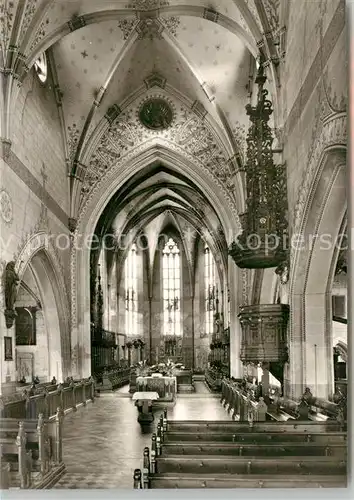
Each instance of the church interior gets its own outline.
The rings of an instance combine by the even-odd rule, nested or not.
[[[348,377],[347,300],[347,107],[348,99],[345,0],[78,0],[0,0],[0,333],[0,436],[2,489],[173,488],[345,488],[347,484],[347,381]]]

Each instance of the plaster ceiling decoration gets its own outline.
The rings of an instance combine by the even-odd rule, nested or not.
[[[0,3],[0,45],[4,60],[5,60],[5,55],[10,41],[11,33],[15,17],[16,10],[17,8],[18,0],[2,0]]]
[[[160,73],[166,80],[167,84],[193,101],[198,99],[219,125],[224,126],[215,104],[224,110],[231,130],[239,137],[237,131],[245,128],[248,122],[244,107],[248,97],[247,89],[251,56],[248,50],[236,36],[223,28],[203,19],[185,18],[175,27],[182,53],[175,49],[168,40],[161,38],[143,38],[127,46],[125,31],[120,29],[118,22],[112,21],[87,26],[65,37],[54,47],[54,58],[56,62],[60,89],[63,93],[62,101],[70,153],[68,158],[72,160],[76,152],[75,148],[98,91],[107,79],[107,75],[112,74],[101,104],[93,116],[85,140],[87,140],[104,115],[108,107],[116,103],[120,105],[130,95],[140,87],[145,85],[145,81],[152,73]],[[195,37],[195,31],[200,32],[200,36]]]
[[[273,35],[277,33],[279,29],[279,16],[280,0],[263,0],[263,4],[266,12],[267,18],[268,21]]]
[[[203,88],[197,80],[193,71],[186,62],[170,44],[164,39],[143,39],[135,42],[125,53],[120,62],[119,67],[113,75],[101,105],[97,110],[93,120],[92,128],[98,125],[105,113],[108,107],[117,102],[120,106],[135,91],[141,87],[146,87],[146,80],[154,74],[160,75],[162,79],[165,79],[168,87],[172,87],[192,101],[197,100],[201,101],[208,112],[212,114],[215,120],[219,120],[215,111],[215,107],[208,99]]]
[[[2,218],[5,223],[10,225],[12,223],[13,219],[13,207],[12,200],[8,192],[4,189],[3,188],[0,192],[0,214]]]
[[[143,102],[142,106],[140,107],[138,115],[141,123],[149,129],[156,130],[162,130],[168,128],[171,124],[173,120],[173,111],[169,103],[165,99],[152,97],[154,98],[149,98]]]
[[[71,20],[74,16],[78,14],[78,8],[79,2],[74,0],[75,1],[65,2],[60,0],[56,0],[51,3],[49,8],[43,13],[42,19],[37,29],[33,33],[30,38],[29,52],[32,52],[43,39],[52,34]]]
[[[244,107],[248,99],[247,88],[251,55],[243,40],[217,22],[225,22],[230,28],[237,23],[246,30],[247,26],[241,14],[245,10],[244,0],[240,1],[240,9],[234,0],[225,0],[219,5],[215,1],[195,0],[186,6],[185,0],[108,0],[102,3],[92,0],[63,2],[59,0],[29,0],[25,5],[25,20],[22,31],[25,40],[23,49],[32,65],[37,55],[55,39],[60,38],[52,47],[52,55],[57,75],[56,87],[61,96],[63,126],[68,150],[68,160],[72,161],[78,154],[77,145],[86,146],[90,136],[102,119],[109,107],[116,104],[124,109],[125,101],[145,86],[146,79],[153,73],[159,73],[166,82],[167,88],[181,94],[192,102],[199,101],[216,123],[223,129],[228,142],[240,148],[244,141],[238,132],[247,126],[248,122]]]
[[[236,172],[223,145],[207,123],[199,118],[195,113],[176,100],[168,99],[165,95],[154,91],[148,98],[167,99],[175,114],[174,125],[162,130],[147,129],[139,120],[139,110],[146,97],[135,102],[121,113],[115,121],[101,137],[91,158],[87,163],[88,167],[82,190],[84,196],[86,196],[102,176],[119,162],[123,162],[129,154],[134,156],[138,153],[151,146],[152,141],[161,138],[167,147],[180,151],[188,155],[214,178],[218,180],[229,191],[231,196],[235,196],[234,192]]]
[[[194,69],[194,80],[199,77],[197,84],[203,88],[204,93],[209,94],[209,100],[213,101],[225,109],[230,123],[236,123],[240,120],[240,116],[244,116],[247,124],[247,118],[244,111],[244,106],[249,94],[247,89],[250,65],[252,57],[245,45],[238,37],[221,26],[204,19],[182,16],[176,29],[176,43]]]
[[[131,9],[129,8],[133,8],[140,11],[152,10],[160,8],[169,5],[169,1],[167,0],[131,0],[130,2],[126,4],[126,8]]]
[[[20,46],[23,39],[35,15],[36,11],[41,5],[41,0],[28,0],[26,4],[23,18],[23,22],[21,28],[20,34],[18,40],[18,46]]]
[[[103,84],[117,56],[117,52],[124,46],[124,33],[119,27],[116,21],[107,21],[98,25],[92,24],[68,35],[62,39],[53,48],[53,55],[56,65],[59,86],[62,93],[62,105],[67,131],[67,136],[69,151],[69,157],[72,161],[76,151],[76,147],[86,119],[96,97],[97,91]]]

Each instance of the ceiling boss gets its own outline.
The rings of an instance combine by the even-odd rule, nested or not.
[[[146,127],[150,129],[157,130],[161,130],[165,129],[169,127],[173,119],[173,113],[171,108],[169,104],[164,100],[160,98],[151,98],[145,102],[141,107],[139,113],[139,117],[142,124]]]

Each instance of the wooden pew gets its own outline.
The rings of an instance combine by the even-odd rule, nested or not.
[[[340,458],[336,457],[320,456],[302,456],[298,457],[294,456],[282,456],[280,460],[276,457],[269,456],[257,457],[232,456],[228,455],[222,456],[179,455],[177,456],[159,456],[156,460],[156,473],[161,474],[177,472],[185,476],[187,474],[204,474],[208,475],[219,474],[273,474],[286,475],[291,474],[322,475],[345,475],[347,467],[346,462]]]
[[[154,489],[168,489],[219,488],[225,488],[229,489],[242,488],[340,488],[344,488],[348,485],[346,478],[338,475],[327,475],[313,476],[309,477],[305,475],[287,475],[283,476],[275,475],[237,475],[223,474],[208,476],[201,474],[196,474],[180,475],[171,473],[172,474],[156,474],[149,478],[149,488]],[[138,487],[139,483],[138,481],[135,486]]]
[[[48,469],[49,460],[58,465],[62,462],[62,434],[63,420],[64,416],[62,410],[58,408],[54,420],[45,420],[41,414],[38,419],[22,420],[27,437],[27,444],[29,449],[34,450],[38,450],[38,456],[42,473],[45,474]],[[18,433],[19,421],[14,418],[0,418],[0,435],[4,435],[15,438]]]
[[[331,443],[329,447],[327,444],[307,443],[286,443],[284,437],[284,442],[277,444],[271,443],[263,444],[244,443],[246,444],[232,443],[211,443],[213,442],[195,443],[186,442],[180,443],[174,443],[164,442],[161,451],[161,456],[175,455],[205,455],[209,456],[216,455],[232,455],[261,457],[264,456],[325,456],[336,456],[345,459],[347,455],[347,445],[345,442],[339,443]]]
[[[5,418],[0,419],[0,442],[2,463],[10,462],[10,469],[2,470],[2,479],[3,487],[36,488],[46,488],[56,483],[65,471],[65,466],[62,460],[62,426],[63,412],[58,409],[55,421],[44,420],[42,415],[36,420],[26,420],[19,423],[17,419]],[[17,471],[14,477],[13,471]]]
[[[322,423],[307,421],[303,421],[293,420],[281,422],[277,421],[261,422],[253,422],[215,421],[190,420],[192,421],[167,421],[167,425],[166,430],[170,432],[225,432],[230,433],[245,432],[286,433],[294,431],[299,432],[314,433],[333,432],[341,430],[341,424],[335,421],[330,421]]]
[[[311,442],[329,444],[333,442],[346,442],[347,437],[346,433],[331,432],[325,433],[316,433],[292,432],[286,433],[286,439],[284,433],[278,432],[273,433],[259,432],[252,432],[232,434],[232,433],[220,433],[212,432],[214,433],[173,432],[168,432],[165,437],[165,442],[220,442],[261,443],[266,443],[301,442]]]
[[[49,461],[51,457],[51,446],[47,429],[47,425],[44,421],[43,416],[41,414],[38,420],[18,422],[16,419],[0,419],[0,438],[1,442],[15,442],[16,438],[19,433],[19,428],[25,432],[26,436],[26,450],[30,452],[34,462],[38,461],[41,474],[44,475],[48,472],[50,465]]]
[[[231,488],[244,487],[286,487],[312,487],[346,487],[346,433],[325,429],[324,424],[309,421],[303,422],[252,422],[168,421],[166,410],[159,420],[156,433],[152,437],[151,454],[148,448],[144,448],[144,467],[142,473],[138,468],[134,474],[134,488],[188,488],[211,487]],[[331,425],[332,429],[338,429],[338,425]]]
[[[17,435],[15,439],[1,436],[0,440],[1,462],[11,464],[8,468],[8,474],[5,481],[8,488],[11,484],[10,476],[11,470],[16,472],[15,479],[21,489],[29,488],[31,484],[31,480],[32,462],[31,451],[26,449],[26,444],[27,440],[23,422],[20,422],[17,428]]]

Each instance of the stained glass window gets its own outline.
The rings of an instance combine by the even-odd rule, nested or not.
[[[181,291],[181,279],[180,256],[180,252],[176,243],[172,238],[170,238],[163,249],[163,300],[164,322],[164,335],[169,336],[181,336],[181,313],[180,309]]]

